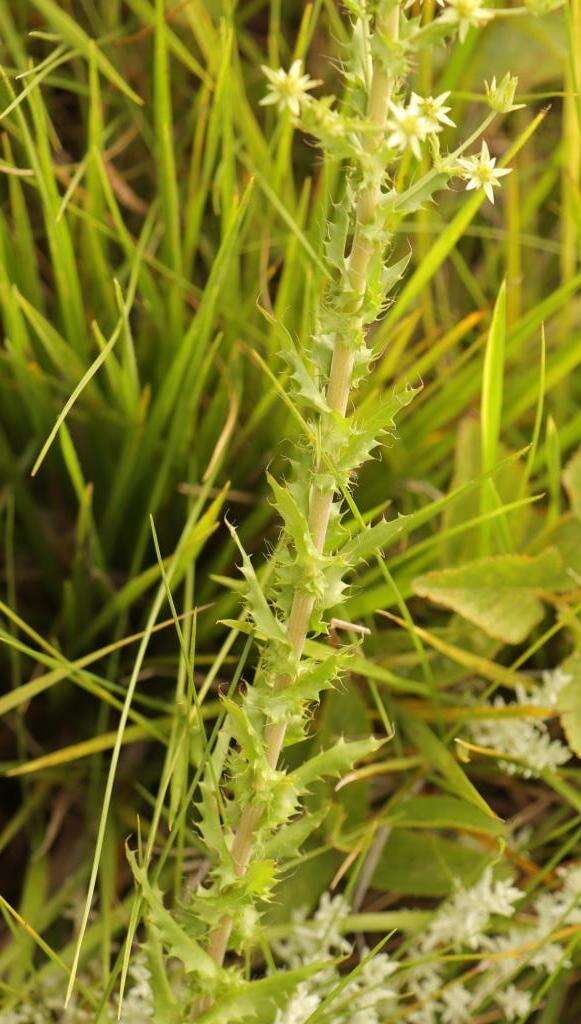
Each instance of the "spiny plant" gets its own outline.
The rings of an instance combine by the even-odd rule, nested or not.
[[[238,975],[221,967],[229,947],[242,954],[255,947],[261,908],[272,899],[277,875],[318,822],[300,814],[301,802],[316,779],[346,774],[357,760],[377,750],[376,738],[337,743],[290,770],[279,763],[283,749],[304,740],[311,707],[325,689],[338,685],[348,667],[353,645],[305,650],[307,641],[330,634],[329,616],[344,600],[347,575],[375,551],[382,566],[381,548],[412,528],[413,517],[365,525],[350,494],[357,471],[394,429],[394,415],[413,398],[413,386],[377,401],[375,409],[350,411],[351,392],[368,376],[370,363],[380,354],[371,329],[387,306],[390,293],[404,274],[407,255],[390,262],[397,224],[459,178],[494,202],[494,190],[511,168],[497,167],[484,140],[479,155],[464,155],[498,115],[520,109],[514,102],[517,81],[509,75],[486,86],[490,112],[479,127],[451,153],[441,151],[438,139],[444,125],[452,125],[446,93],[434,98],[408,94],[408,75],[423,49],[466,34],[468,28],[503,14],[479,4],[450,3],[439,18],[427,23],[405,12],[396,0],[380,0],[375,4],[348,4],[354,30],[343,70],[346,88],[342,102],[313,96],[320,82],[311,80],[297,58],[288,71],[263,68],[269,84],[263,105],[274,105],[283,118],[291,117],[321,147],[327,160],[337,168],[338,196],[325,230],[325,279],[315,328],[307,350],[299,351],[290,335],[284,335],[283,357],[289,369],[290,400],[303,434],[289,456],[291,472],[284,484],[270,476],[272,501],[283,527],[268,566],[268,584],[262,585],[232,526],[230,530],[241,554],[250,629],[260,651],[254,678],[239,698],[222,697],[226,718],[209,753],[200,789],[198,828],[210,860],[206,881],[188,895],[185,911],[189,924],[186,950],[180,951],[180,938],[134,854],[130,861],[163,946],[183,960],[191,982],[192,1007],[185,1017],[221,1014],[219,1007],[241,998]],[[277,974],[279,994],[303,975],[286,979]],[[350,532],[343,525],[349,507],[356,527]],[[358,632],[349,622],[341,627]]]
[[[487,32],[523,20],[528,41],[541,38],[552,1],[503,8],[469,0],[440,3],[317,3],[295,24],[292,4],[152,4],[145,0],[84,5],[0,1],[0,26],[8,70],[1,84],[8,186],[0,228],[0,298],[7,339],[1,374],[7,600],[0,637],[10,652],[13,689],[1,699],[3,714],[14,712],[18,759],[7,770],[23,783],[23,808],[1,834],[2,847],[29,820],[31,856],[19,909],[0,903],[16,938],[0,955],[6,985],[1,1024],[94,1021],[224,1021],[455,1024],[475,1018],[555,1022],[567,998],[576,1017],[580,881],[571,856],[579,847],[578,655],[564,659],[578,638],[579,454],[570,456],[581,435],[571,374],[581,358],[576,330],[579,159],[575,60],[581,22],[577,4],[564,14],[566,46],[552,21],[546,49],[566,52],[563,143],[515,172],[545,114],[521,122],[514,75],[495,64],[482,96],[461,87],[472,59],[492,64]],[[29,733],[28,705],[66,679],[101,703],[94,736],[44,754]],[[96,850],[50,901],[46,864],[68,797],[86,804],[86,845]],[[163,747],[164,762],[144,756],[129,801],[114,786],[123,752],[145,742]],[[20,548],[35,546],[47,594],[29,596],[14,565],[15,527]],[[38,771],[64,793],[43,833],[46,790],[26,788]],[[149,643],[173,625],[179,648],[144,661]],[[549,421],[541,444],[544,394],[559,390],[560,431]],[[126,833],[135,892],[115,862],[119,841]],[[545,319],[551,323],[539,380],[532,347]],[[59,532],[66,487],[75,498],[66,549]],[[153,586],[158,588],[142,630],[125,636]],[[77,712],[72,700],[52,716],[68,736]],[[512,112],[513,143],[504,147],[498,117]],[[219,524],[225,500],[252,508]],[[342,98],[324,95],[323,80],[343,78]],[[101,750],[114,750],[102,801]],[[531,512],[530,479],[550,495]],[[465,112],[472,101],[488,109],[478,126]],[[89,763],[86,791],[68,768]],[[555,196],[562,197],[562,234],[553,225]],[[17,609],[24,597],[44,636]],[[388,495],[405,514],[383,519]],[[496,219],[470,227],[483,204]],[[62,922],[72,901],[76,942]],[[263,500],[261,478],[268,459],[270,500]],[[58,971],[70,976],[66,1011]],[[176,685],[145,691],[148,677]],[[224,574],[240,561],[244,583]],[[523,273],[523,246],[537,254]],[[268,530],[272,557],[260,558]],[[468,295],[472,312],[456,323]],[[452,147],[456,120],[465,136]],[[444,84],[430,86],[438,63]],[[78,101],[79,125],[66,111]]]

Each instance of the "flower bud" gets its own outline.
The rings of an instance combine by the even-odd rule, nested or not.
[[[518,84],[518,78],[507,72],[500,82],[497,84],[495,76],[490,83],[485,82],[485,88],[489,105],[492,109],[501,113],[507,113],[524,107],[524,104],[514,104],[515,95]]]

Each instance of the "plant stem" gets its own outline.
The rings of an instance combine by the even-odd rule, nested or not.
[[[362,190],[357,203],[354,235],[349,260],[349,286],[356,297],[353,330],[360,331],[362,324],[360,313],[365,294],[369,264],[375,248],[364,228],[374,222],[380,198],[380,183],[376,182]],[[365,144],[371,151],[382,141],[394,82],[394,78],[378,62],[374,64],[366,114],[378,131],[367,134]],[[349,399],[354,358],[353,349],[349,344],[339,341],[334,348],[326,397],[327,405],[341,416],[345,416]],[[247,808],[241,818],[231,850],[236,872],[240,877],[245,874],[252,852],[253,835],[261,819],[261,808],[255,805]],[[287,627],[287,634],[297,659],[302,655],[315,599],[298,589],[294,596]],[[312,495],[309,513],[309,524],[316,550],[321,553],[324,547],[334,494],[333,490],[316,488]],[[232,927],[232,918],[226,914],[209,936],[208,952],[219,965],[223,963]],[[399,29],[399,4],[385,3],[377,16],[376,30],[384,39],[397,41]],[[275,769],[284,742],[286,724],[270,724],[265,731],[266,756],[270,766]],[[276,684],[279,689],[292,684],[291,676],[281,675]]]

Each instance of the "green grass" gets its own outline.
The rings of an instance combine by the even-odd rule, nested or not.
[[[327,93],[342,94],[339,64],[350,33],[344,10],[333,2],[217,2],[0,0],[0,317],[0,492],[3,811],[0,820],[0,893],[7,938],[0,949],[0,1022],[21,1005],[64,1000],[72,964],[79,968],[74,997],[94,1024],[103,1024],[131,962],[133,937],[147,941],[163,987],[168,977],[125,855],[126,838],[175,909],[206,854],[194,823],[201,781],[225,714],[223,700],[251,684],[256,658],[241,600],[240,556],[226,523],[231,523],[264,585],[280,530],[266,476],[285,477],[294,444],[312,431],[294,400],[285,349],[306,350],[328,276],[323,230],[345,185],[343,171],[261,100],[266,84],[259,65],[286,66],[301,57]],[[417,212],[396,211],[395,261],[412,249],[411,262],[372,338],[378,356],[354,400],[364,420],[382,399],[412,384],[419,392],[399,413],[397,435],[361,470],[345,519],[355,539],[363,522],[409,516],[401,534],[386,536],[383,558],[369,548],[337,617],[369,629],[341,688],[324,694],[307,744],[288,750],[290,770],[339,737],[396,734],[342,780],[314,784],[307,805],[316,827],[280,882],[258,945],[242,966],[268,997],[270,944],[300,902],[312,909],[335,876],[352,904],[348,927],[371,947],[388,934],[389,950],[403,959],[416,922],[453,889],[453,877],[469,884],[493,858],[527,890],[555,891],[558,864],[580,857],[581,778],[576,758],[536,779],[507,773],[505,761],[474,740],[469,727],[500,693],[516,721],[527,715],[514,690],[563,663],[577,687],[551,714],[551,734],[580,754],[581,622],[581,298],[581,9],[577,0],[542,17],[500,18],[453,49],[423,51],[413,85],[424,94],[448,90],[459,132],[446,127],[441,144],[450,151],[477,130],[487,113],[482,79],[516,73],[527,108],[497,121],[485,133],[500,163],[514,168],[491,207],[480,193],[446,192]],[[573,1023],[580,1013],[578,932],[566,935],[569,962],[541,981],[524,973],[536,1024]],[[388,833],[394,806],[410,797],[455,798],[463,809],[442,824],[434,818]],[[502,843],[469,816],[491,810],[506,823]],[[421,855],[436,865],[432,890],[411,867]],[[311,638],[306,653],[322,660],[324,644]]]

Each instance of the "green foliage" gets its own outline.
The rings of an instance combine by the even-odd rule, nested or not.
[[[503,837],[505,830],[503,823],[492,818],[473,804],[448,796],[427,796],[425,797],[416,797],[395,806],[389,817],[391,824],[403,828],[426,828],[457,829],[494,835]]]
[[[479,809],[492,819],[496,816],[457,762],[445,745],[425,723],[418,719],[407,716],[403,719],[403,726],[416,747],[425,758],[430,768],[436,770],[442,777],[446,785],[460,797]]]
[[[511,555],[502,555],[476,560],[458,568],[432,572],[413,581],[415,592],[457,612],[481,628],[489,635],[504,642],[516,644],[525,640],[544,615],[544,608],[539,596],[546,587],[559,590],[563,588],[563,563],[555,547],[545,550],[535,557]]]
[[[128,849],[127,854],[134,876],[147,905],[150,924],[157,933],[163,945],[167,948],[169,955],[177,958],[182,962],[187,973],[192,972],[210,981],[215,979],[218,973],[218,969],[215,963],[195,940],[188,935],[171,914],[163,905],[161,893],[151,886],[144,871],[138,864],[134,853]]]
[[[357,977],[366,981],[365,1019],[403,1019],[417,1008],[434,1024],[455,1013],[438,1000],[473,995],[479,981],[521,1000],[520,1020],[579,1019],[577,937],[553,917],[524,960],[505,944],[536,916],[525,901],[507,926],[453,958],[442,944],[429,952],[434,985],[414,991],[420,942],[442,899],[478,881],[487,865],[558,905],[570,862],[579,859],[579,583],[581,572],[579,367],[580,5],[475,6],[462,22],[459,4],[403,6],[394,2],[206,4],[202,2],[0,0],[0,178],[0,503],[3,756],[7,795],[0,834],[2,910],[10,930],[0,952],[0,1024],[55,1024],[70,982],[68,1021],[113,1024],[122,998],[122,1020],[283,1022],[300,1016],[292,1000],[314,991],[319,1002],[300,1017],[341,1023],[355,1012]],[[358,935],[352,959],[342,964],[285,960],[291,915],[301,941],[320,925],[309,914],[327,889],[342,901],[341,925],[329,920],[334,956],[351,956],[345,934]],[[500,168],[513,168],[491,207],[459,159],[476,159],[482,136]],[[397,996],[387,1010],[374,1003],[380,961],[359,952],[389,936]],[[290,105],[289,78],[275,102],[259,105],[272,83],[260,66],[315,76]],[[432,91],[456,121],[433,124],[400,122]],[[534,771],[535,745],[560,744],[564,755],[553,768]],[[491,994],[464,1015],[510,1017]],[[329,977],[340,989],[327,1005]],[[406,933],[422,925],[415,947]]]
[[[559,690],[557,704],[562,724],[569,746],[577,756],[581,756],[581,655],[577,652],[562,663],[561,669],[569,678],[567,683]]]
[[[292,772],[290,777],[300,788],[306,788],[314,781],[327,776],[338,777],[344,774],[358,761],[375,752],[381,744],[372,737],[363,740],[347,742],[341,739],[331,748],[313,756]]]
[[[565,467],[563,474],[563,484],[568,494],[569,499],[572,511],[581,520],[581,448],[579,448],[572,457]]]
[[[435,835],[397,829],[391,835],[385,847],[373,878],[373,885],[381,891],[416,897],[442,897],[453,891],[455,879],[469,885],[477,878],[488,859],[486,854],[470,849],[456,841],[441,838]]]

